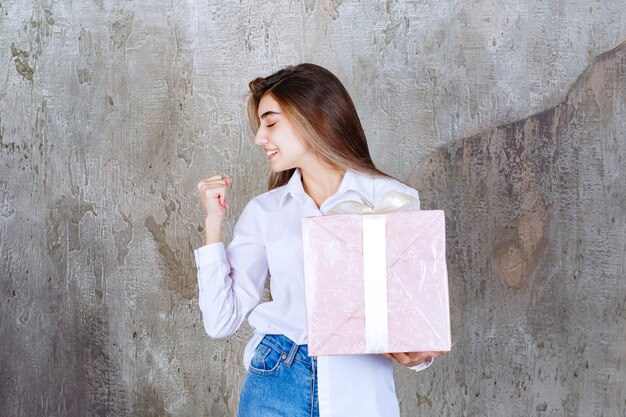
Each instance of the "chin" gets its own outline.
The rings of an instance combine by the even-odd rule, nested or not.
[[[290,170],[290,169],[297,168],[295,167],[274,166],[270,166],[270,171],[276,173],[278,173]]]

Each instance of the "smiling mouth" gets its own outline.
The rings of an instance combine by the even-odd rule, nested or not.
[[[266,155],[271,159],[278,153],[278,150],[272,150],[270,151],[266,151]]]

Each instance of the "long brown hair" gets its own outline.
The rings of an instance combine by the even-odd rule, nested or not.
[[[261,125],[257,113],[260,100],[266,94],[270,94],[280,105],[297,133],[324,162],[335,168],[350,169],[373,175],[391,177],[375,167],[370,155],[365,135],[353,102],[347,91],[338,78],[328,70],[315,64],[305,63],[294,66],[288,66],[267,77],[259,77],[249,83],[250,93],[248,101],[248,115],[251,128],[255,135]],[[267,188],[272,189],[286,184],[296,168],[276,173],[270,172]]]

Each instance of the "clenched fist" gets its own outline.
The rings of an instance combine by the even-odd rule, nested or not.
[[[227,202],[226,195],[228,186],[232,183],[232,179],[221,175],[216,175],[200,181],[197,186],[199,191],[200,199],[205,211],[205,243],[208,244],[218,242],[222,240],[221,231],[222,233],[222,225],[226,211],[229,207]]]

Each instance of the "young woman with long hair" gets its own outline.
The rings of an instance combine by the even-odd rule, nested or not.
[[[239,416],[393,417],[400,415],[393,379],[391,359],[417,370],[426,368],[440,352],[406,352],[382,354],[309,357],[307,350],[307,332],[305,308],[301,221],[305,217],[322,215],[339,202],[364,197],[373,202],[387,191],[402,191],[416,198],[414,209],[419,209],[418,192],[377,169],[372,161],[363,129],[351,98],[339,79],[323,67],[312,64],[301,64],[285,68],[265,78],[257,78],[249,83],[248,113],[256,145],[262,147],[270,166],[268,191],[254,198],[246,205],[234,227],[232,242],[225,248],[222,242],[222,224],[228,207],[227,190],[234,180],[224,175],[215,175],[199,182],[198,187],[201,202],[205,210],[205,245],[194,251],[198,268],[199,302],[206,331],[212,338],[225,338],[235,333],[247,315],[254,334],[244,351],[244,365],[248,373],[240,395]],[[260,304],[268,272],[271,276],[270,285],[271,300]]]

